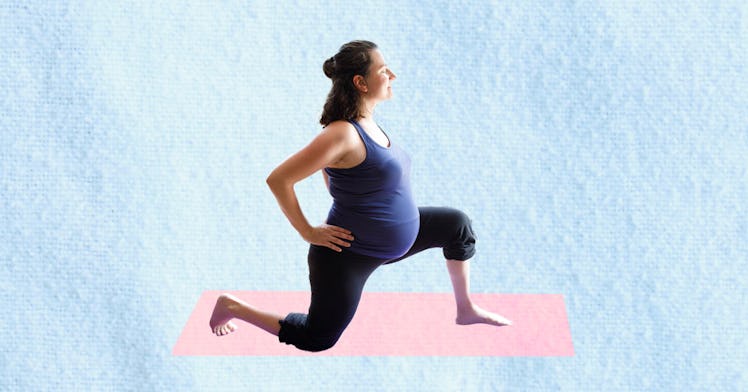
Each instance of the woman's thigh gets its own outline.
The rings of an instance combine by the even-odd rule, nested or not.
[[[365,283],[372,272],[382,264],[383,260],[357,255],[345,250],[339,253],[326,248],[312,245],[309,252],[309,275],[311,290],[311,302],[307,318],[307,326],[311,332],[324,335],[341,333],[350,322],[357,308]]]
[[[411,249],[404,255],[387,263],[393,263],[404,259],[427,249],[436,248],[442,248],[445,258],[449,259],[466,260],[474,256],[476,237],[472,228],[470,218],[460,210],[448,207],[419,207],[420,221],[419,232]]]

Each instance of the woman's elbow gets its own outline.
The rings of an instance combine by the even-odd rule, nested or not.
[[[272,187],[272,184],[274,184],[276,180],[273,173],[271,173],[266,179],[266,181],[265,181],[268,186]]]
[[[289,184],[288,180],[282,176],[278,175],[274,170],[266,179],[266,183],[269,187],[269,188],[275,192],[275,190],[288,186]]]
[[[271,190],[278,186],[279,181],[277,176],[272,173],[266,178],[266,183]]]

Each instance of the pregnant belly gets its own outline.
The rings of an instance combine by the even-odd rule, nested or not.
[[[350,251],[356,253],[384,259],[393,259],[401,256],[407,252],[415,241],[419,228],[419,218],[416,211],[416,216],[404,221],[397,221],[377,219],[351,214],[337,215],[334,208],[328,217],[328,224],[342,227],[351,231],[355,239],[351,243]]]

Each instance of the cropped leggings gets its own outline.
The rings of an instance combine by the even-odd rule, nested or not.
[[[354,316],[366,281],[372,272],[381,265],[396,262],[429,248],[442,248],[445,258],[456,260],[468,260],[475,254],[475,236],[471,227],[471,221],[464,213],[456,209],[440,207],[420,207],[419,211],[420,215],[420,228],[414,244],[406,254],[396,259],[389,260],[356,254],[344,249],[339,253],[326,247],[311,245],[308,254],[309,276],[311,288],[311,303],[307,314],[290,313],[280,322],[279,341],[287,344],[291,344],[302,350],[311,351],[321,351],[331,348],[337,341]]]

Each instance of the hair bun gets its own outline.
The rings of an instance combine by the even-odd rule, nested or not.
[[[335,76],[336,72],[336,66],[334,56],[326,60],[323,65],[323,71],[327,77],[331,79]]]

